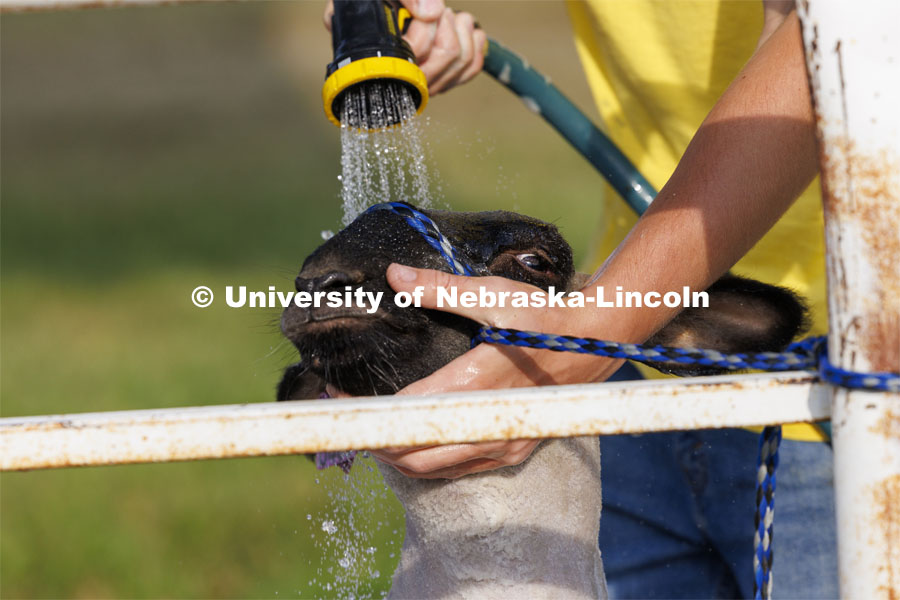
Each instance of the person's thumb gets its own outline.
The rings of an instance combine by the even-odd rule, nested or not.
[[[499,294],[504,292],[544,293],[540,289],[523,283],[500,277],[466,277],[435,270],[414,268],[394,263],[389,266],[387,272],[387,281],[396,292],[405,292],[413,294],[414,300],[419,294],[421,307],[441,310],[471,319],[484,325],[505,326],[502,321],[505,316],[510,317],[509,300],[505,300],[506,310],[498,308]]]

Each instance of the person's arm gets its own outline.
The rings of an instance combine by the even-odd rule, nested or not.
[[[617,287],[640,292],[706,288],[723,274],[766,233],[814,177],[817,167],[814,126],[798,17],[791,11],[771,33],[718,101],[690,143],[680,163],[647,212],[603,266],[590,286]],[[543,351],[482,344],[428,377],[405,388],[400,394],[420,394],[605,380],[620,365],[619,361]],[[642,342],[667,323],[678,309],[658,308],[473,309],[445,309],[487,325],[572,334],[626,342]],[[376,450],[373,454],[411,476],[435,478],[454,477],[522,462],[539,442],[519,441],[437,447]],[[496,291],[526,289],[525,284],[497,278],[468,279],[434,271],[394,267],[388,270],[388,280],[396,291],[411,291],[420,284],[426,289],[424,307],[435,307],[434,286],[456,285],[465,289],[484,285]]]
[[[764,22],[762,30],[756,46],[757,51],[779,27],[795,8],[795,4],[794,0],[762,0],[764,15]]]

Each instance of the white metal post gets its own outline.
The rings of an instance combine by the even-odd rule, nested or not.
[[[829,359],[837,367],[860,372],[899,372],[900,366],[900,163],[900,4],[894,0],[851,2],[831,0],[798,0],[818,126],[826,231],[829,308]],[[832,409],[841,597],[900,599],[900,395],[834,388]]]

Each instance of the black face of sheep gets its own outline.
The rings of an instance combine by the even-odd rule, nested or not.
[[[319,396],[316,376],[353,395],[389,394],[431,373],[470,348],[470,342],[479,327],[474,322],[440,311],[397,307],[384,273],[391,262],[450,271],[444,259],[400,216],[387,210],[365,213],[307,257],[295,282],[297,291],[311,292],[344,291],[348,287],[383,294],[377,313],[369,314],[366,308],[300,308],[293,304],[284,311],[280,327],[299,350],[302,361],[288,370],[279,390],[279,399]],[[541,288],[567,289],[574,275],[571,249],[553,225],[509,212],[467,213],[425,211],[454,246],[461,260],[470,265],[477,275],[495,275],[526,282]]]
[[[295,282],[297,290],[311,293],[360,289],[384,295],[376,312],[370,314],[366,308],[301,308],[293,304],[282,313],[281,329],[297,348],[302,361],[287,369],[276,393],[279,400],[321,398],[326,382],[352,395],[382,395],[391,393],[431,373],[469,349],[478,324],[442,311],[397,307],[384,273],[391,262],[449,271],[446,261],[400,216],[387,210],[365,213],[307,257]],[[571,249],[553,225],[510,212],[462,213],[424,210],[478,276],[493,275],[525,282],[543,289],[577,290],[586,279],[574,272]],[[805,307],[795,295],[785,289],[727,275],[709,288],[710,308],[686,309],[648,343],[717,349],[723,352],[777,351],[789,343],[805,326]],[[666,363],[655,366],[664,371],[685,375],[713,373],[713,369]]]

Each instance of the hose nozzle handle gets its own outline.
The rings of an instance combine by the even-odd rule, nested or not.
[[[346,99],[348,90],[367,85],[371,82],[396,82],[408,90],[417,113],[421,113],[427,103],[428,95],[426,78],[415,62],[415,57],[408,43],[402,39],[402,33],[409,20],[409,13],[396,0],[334,0],[334,11],[332,22],[333,61],[327,66],[325,83],[322,91],[324,111],[329,120],[340,127],[343,103]]]

